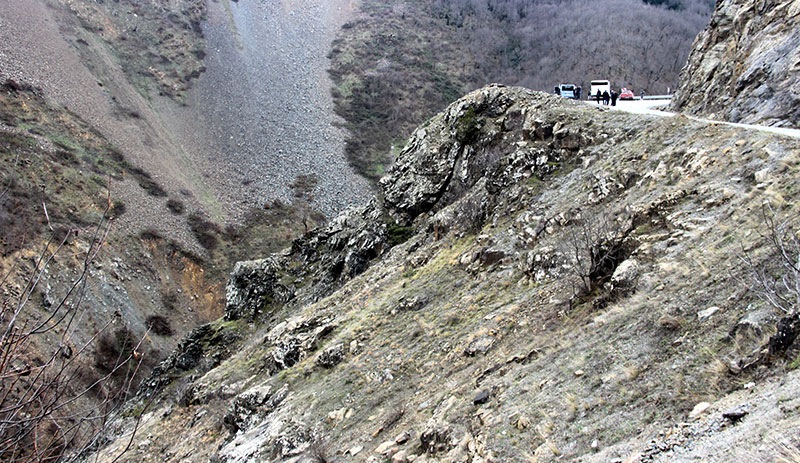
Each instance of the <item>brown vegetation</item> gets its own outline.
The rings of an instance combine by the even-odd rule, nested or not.
[[[352,134],[347,143],[348,160],[364,175],[375,180],[382,175],[413,128],[468,91],[491,82],[523,86],[537,90],[552,91],[554,85],[565,82],[581,85],[586,90],[591,79],[611,79],[615,85],[651,92],[666,92],[676,86],[679,72],[688,54],[693,38],[707,22],[714,2],[702,0],[645,3],[635,0],[532,2],[517,0],[418,0],[388,3],[368,0],[361,3],[359,17],[345,25],[331,52],[336,109]]]

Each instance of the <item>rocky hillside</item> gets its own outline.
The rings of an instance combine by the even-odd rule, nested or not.
[[[717,2],[716,10],[708,27],[697,38],[687,64],[682,73],[681,84],[673,101],[673,108],[691,113],[734,122],[754,123],[796,128],[800,127],[800,9],[800,3],[792,0],[723,0]]]
[[[333,124],[325,57],[334,32],[347,15],[349,1],[308,1],[301,10],[290,0],[281,3],[180,0],[161,1],[19,0],[0,3],[0,359],[0,461],[19,461],[21,453],[37,452],[48,457],[78,450],[115,405],[194,328],[223,315],[225,282],[236,261],[278,251],[306,230],[327,220],[320,211],[332,215],[367,194],[366,182],[349,169],[343,155],[343,134]],[[249,21],[266,17],[286,27],[280,30],[265,23],[253,29]],[[280,62],[249,54],[266,50],[288,60]],[[288,115],[265,105],[265,101],[285,110],[289,102],[296,109]],[[48,396],[43,402],[24,395],[32,391]],[[240,69],[226,60],[238,51]],[[246,80],[242,68],[254,71]],[[253,61],[275,66],[251,66]]]
[[[162,462],[347,461],[575,461],[588,462],[773,461],[797,456],[793,434],[800,422],[795,306],[782,306],[774,295],[796,297],[796,289],[781,287],[782,276],[794,284],[799,276],[782,266],[781,249],[797,259],[789,243],[796,238],[800,141],[776,135],[691,121],[683,117],[655,118],[615,112],[517,88],[490,86],[466,95],[416,130],[382,184],[382,196],[295,241],[292,248],[264,260],[239,263],[228,284],[225,320],[196,330],[150,379],[138,406],[148,408],[122,461]],[[99,457],[107,462],[128,445],[134,422],[120,424],[120,435]]]

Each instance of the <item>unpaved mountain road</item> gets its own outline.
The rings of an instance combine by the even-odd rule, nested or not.
[[[678,115],[678,113],[667,111],[660,109],[668,105],[671,100],[665,99],[641,100],[621,100],[617,102],[617,106],[604,106],[605,108],[639,114],[644,114],[663,117],[672,117]],[[715,120],[687,115],[684,116],[696,121],[711,124],[720,124],[752,130],[757,130],[777,134],[794,138],[800,138],[800,129],[794,129],[760,125],[744,124]],[[591,106],[599,106],[595,102],[586,102]]]

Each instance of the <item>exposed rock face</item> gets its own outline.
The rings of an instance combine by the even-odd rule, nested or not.
[[[687,64],[682,73],[680,86],[672,103],[675,109],[731,122],[754,123],[795,128],[800,127],[800,2],[793,0],[723,0],[717,2],[716,10],[708,27],[697,38]]]
[[[486,182],[479,191],[495,193],[504,187],[525,177],[546,175],[558,162],[570,158],[593,141],[596,127],[568,127],[561,123],[546,122],[530,115],[552,104],[550,100],[527,90],[493,85],[473,92],[458,101],[415,131],[388,174],[381,181],[386,206],[390,214],[402,223],[409,223],[422,213],[439,210],[469,194],[469,190],[480,181]]]
[[[251,320],[260,315],[265,306],[273,301],[285,303],[295,296],[293,288],[282,285],[278,282],[280,272],[283,267],[283,263],[277,256],[261,260],[238,262],[234,268],[226,288],[226,308],[225,319],[232,320],[246,318]]]

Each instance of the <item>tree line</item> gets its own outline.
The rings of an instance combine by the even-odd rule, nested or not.
[[[377,180],[415,127],[465,93],[490,83],[500,83],[551,92],[558,83],[574,83],[588,89],[589,80],[610,79],[616,87],[628,87],[637,92],[662,93],[674,88],[695,36],[706,25],[713,8],[713,0],[511,0],[362,0],[358,17],[345,24],[330,53],[336,110],[351,133],[346,150],[350,162],[363,175]]]

